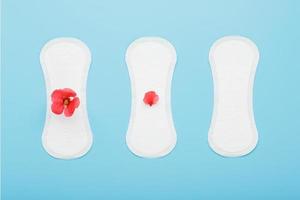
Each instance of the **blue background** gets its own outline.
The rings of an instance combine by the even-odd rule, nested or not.
[[[1,83],[2,95],[1,100],[2,164],[2,196],[4,200],[31,200],[136,199],[141,200],[190,199],[300,199],[300,77],[299,57],[300,53],[300,2],[296,1],[218,1],[214,0],[200,1],[163,1],[159,0],[143,1],[51,0],[4,0],[2,4],[2,64]],[[91,50],[93,58],[88,79],[87,99],[90,122],[94,135],[94,144],[90,152],[80,159],[68,161],[55,159],[49,156],[41,147],[41,136],[44,123],[46,108],[45,85],[39,59],[39,54],[42,47],[48,40],[61,36],[76,37],[85,42]],[[127,46],[134,40],[142,36],[160,36],[169,40],[177,49],[178,61],[173,79],[172,94],[172,110],[178,137],[178,144],[172,153],[161,159],[144,159],[134,156],[127,148],[125,141],[131,103],[130,82],[124,57]],[[257,44],[261,55],[254,86],[254,111],[260,138],[257,148],[250,154],[241,158],[223,158],[214,153],[207,144],[207,134],[211,118],[213,102],[213,85],[208,58],[209,48],[215,40],[223,36],[239,34],[250,38]]]

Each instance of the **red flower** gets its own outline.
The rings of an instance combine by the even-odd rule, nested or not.
[[[63,88],[65,89],[57,89],[53,91],[51,95],[52,103],[51,108],[52,112],[58,115],[63,113],[64,111],[64,115],[67,117],[71,117],[73,114],[75,110],[75,109],[79,107],[80,101],[78,97],[76,97],[77,94],[72,89],[68,88]]]
[[[144,103],[150,106],[151,106],[157,103],[159,99],[159,96],[154,92],[156,91],[150,91],[146,93],[145,92],[144,100],[143,98]]]

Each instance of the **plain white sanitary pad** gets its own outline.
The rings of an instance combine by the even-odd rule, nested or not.
[[[252,151],[256,146],[258,139],[258,135],[254,119],[252,104],[252,92],[255,73],[259,58],[259,52],[255,44],[250,40],[246,38],[238,36],[229,36],[220,39],[215,42],[212,47],[209,54],[209,58],[212,70],[214,85],[214,108],[213,115],[208,137],[209,143],[212,149],[217,153],[221,155],[231,157],[242,156]]]
[[[142,157],[152,158],[164,156],[170,152],[176,145],[176,132],[173,123],[171,109],[170,94],[172,77],[176,61],[176,53],[175,49],[167,40],[156,37],[145,37],[136,40],[128,47],[126,55],[126,60],[131,81],[132,93],[132,106],[130,122],[126,137],[127,144],[130,150],[135,154]],[[147,105],[143,102],[144,94],[149,91],[155,91],[159,97],[158,102],[152,106]]]
[[[40,55],[40,59],[44,74],[47,90],[47,109],[46,120],[42,138],[42,142],[45,149],[48,153],[54,157],[64,159],[70,159],[77,158],[88,152],[92,144],[92,133],[89,124],[86,106],[86,81],[91,59],[91,54],[88,48],[84,43],[77,39],[71,38],[60,38],[49,41],[43,48]],[[51,93],[56,89],[61,89],[63,88],[70,88],[76,92],[80,100],[80,106],[75,111],[72,117],[66,117],[63,115],[55,115],[51,110]]]

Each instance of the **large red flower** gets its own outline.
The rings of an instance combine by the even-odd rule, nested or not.
[[[150,106],[151,106],[157,103],[159,99],[159,97],[156,93],[155,91],[149,91],[145,93],[143,101],[144,101],[144,103]]]
[[[78,97],[76,97],[77,94],[72,89],[68,88],[63,88],[65,89],[57,89],[52,92],[51,97],[52,103],[51,108],[52,112],[58,115],[59,115],[63,113],[67,117],[71,117],[73,114],[75,110],[75,109],[79,107],[80,101]]]

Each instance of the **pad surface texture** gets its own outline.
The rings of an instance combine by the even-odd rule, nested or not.
[[[255,44],[250,40],[246,38],[238,36],[228,36],[220,39],[215,42],[210,50],[209,57],[213,76],[214,86],[214,108],[213,115],[208,137],[209,144],[215,152],[223,156],[234,157],[246,155],[254,149],[258,140],[258,135],[254,119],[252,103],[252,92],[255,73],[259,58],[259,52]]]

